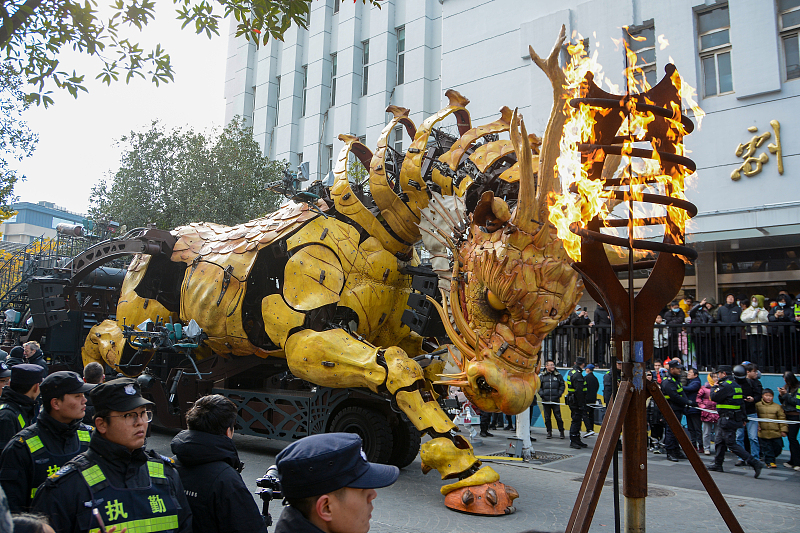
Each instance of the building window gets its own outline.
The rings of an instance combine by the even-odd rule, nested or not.
[[[253,86],[252,89],[252,116],[251,125],[254,125],[255,116],[256,104],[256,94],[257,86]]]
[[[560,60],[562,68],[565,68],[570,62],[571,58],[570,47],[578,44],[577,40],[576,42],[572,43],[572,42],[565,43],[562,47],[560,55]],[[589,38],[584,38],[581,42],[583,46],[584,55],[588,55],[589,51]]]
[[[338,68],[338,57],[336,53],[331,54],[331,88],[330,105],[332,108],[335,104],[336,98],[336,85],[337,79],[336,79]]]
[[[645,92],[643,78],[651,88],[657,83],[656,52],[655,43],[655,32],[654,25],[652,22],[643,26],[635,28],[628,28],[626,38],[629,50],[636,53],[635,64],[629,64],[634,57],[629,57],[626,53],[626,67],[635,69],[633,75],[635,79],[638,90],[634,91],[629,86],[628,90],[632,92]]]
[[[334,166],[334,149],[333,145],[327,145],[326,149],[328,161],[327,168],[327,172],[331,172],[333,170]]]
[[[800,0],[779,0],[778,4],[779,12],[779,24],[781,32],[781,37],[783,45],[786,79],[788,80],[800,78],[800,44],[799,40],[800,34]]]
[[[369,40],[362,42],[362,64],[363,68],[362,75],[362,96],[367,95],[368,93],[368,80],[369,58]]]
[[[300,152],[298,154],[298,168],[303,162],[303,154],[304,153]]]
[[[403,153],[403,128],[400,124],[394,128],[393,132],[394,138],[393,143],[393,147],[395,151],[401,154]]]
[[[397,78],[396,84],[400,85],[404,83],[404,65],[405,43],[405,30],[404,26],[396,29],[397,41]]]
[[[339,13],[340,5],[340,0],[334,0],[333,13],[335,14]]]
[[[281,77],[277,75],[276,80],[276,90],[275,123],[274,125],[277,126],[279,117],[280,94],[281,84]]]
[[[698,14],[698,33],[700,57],[703,71],[704,95],[706,97],[733,92],[731,60],[730,29],[728,6],[726,6],[707,11]]]
[[[305,64],[302,68],[302,74],[303,78],[302,85],[302,111],[301,116],[305,116],[306,112],[307,100],[308,74],[308,66]]]

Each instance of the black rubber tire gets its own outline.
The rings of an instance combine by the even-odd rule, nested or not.
[[[393,446],[392,453],[389,459],[388,464],[403,468],[411,464],[416,458],[419,453],[421,441],[421,435],[419,431],[405,416],[398,416],[399,420],[398,424],[392,426],[393,442]]]
[[[352,433],[359,435],[363,442],[363,450],[369,461],[387,465],[392,453],[393,444],[391,427],[385,416],[378,412],[367,408],[359,407],[346,407],[335,416],[330,426],[330,431]]]

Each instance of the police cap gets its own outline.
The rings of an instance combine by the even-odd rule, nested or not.
[[[11,376],[11,370],[4,361],[0,361],[0,378],[7,378]]]
[[[347,487],[365,489],[386,487],[394,483],[399,475],[399,469],[395,466],[369,463],[362,449],[362,441],[358,435],[347,433],[329,433],[309,436],[291,444],[277,455],[277,465],[283,496],[287,498],[304,498],[322,495]]]
[[[11,368],[11,383],[23,386],[31,386],[42,382],[44,370],[41,366],[33,364],[26,364],[17,364]]]
[[[720,365],[717,370],[719,372],[724,372],[728,375],[732,375],[732,367],[729,365]]]
[[[82,378],[75,372],[69,371],[60,371],[48,375],[41,384],[41,393],[43,401],[46,402],[51,399],[60,397],[67,394],[85,393],[93,389],[94,385],[86,384]]]
[[[682,369],[683,367],[680,360],[676,358],[677,359],[674,359],[670,360],[668,364],[669,368],[673,368],[677,367]]]
[[[139,384],[136,380],[129,378],[118,378],[95,386],[89,394],[96,412],[107,410],[122,412],[127,412],[145,405],[153,405],[153,403],[143,398],[141,394],[141,389]]]

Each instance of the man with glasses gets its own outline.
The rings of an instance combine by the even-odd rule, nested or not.
[[[158,532],[191,533],[192,529],[191,512],[179,477],[170,460],[144,448],[148,424],[152,419],[152,403],[142,397],[139,384],[131,378],[119,378],[96,386],[89,394],[96,409],[95,428],[87,451],[75,457],[56,473],[50,476],[37,492],[33,504],[33,511],[43,513],[50,517],[54,529],[59,533],[86,533],[99,530],[101,520],[106,527],[115,526],[117,531]]]
[[[85,383],[76,372],[60,371],[49,375],[40,385],[43,408],[35,423],[22,429],[4,449],[0,458],[0,483],[8,498],[9,507],[12,513],[27,512],[37,488],[51,474],[56,472],[72,458],[88,449],[92,429],[82,423],[86,401],[84,394],[94,387]]]

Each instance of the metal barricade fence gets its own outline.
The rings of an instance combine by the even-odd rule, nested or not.
[[[761,371],[767,373],[780,373],[790,369],[796,373],[800,370],[800,323],[771,322],[764,324],[748,324],[739,322],[731,324],[710,323],[704,324],[659,325],[654,327],[663,330],[664,346],[654,345],[654,360],[664,360],[674,357],[680,357],[683,363],[703,371],[713,369],[723,364],[735,365],[745,361],[756,363]],[[552,359],[560,367],[571,367],[575,358],[581,356],[586,358],[587,363],[592,363],[601,368],[609,368],[610,358],[611,326],[585,326],[559,325],[543,342],[541,356],[543,362]]]

